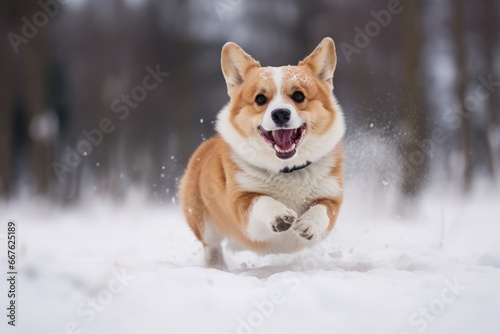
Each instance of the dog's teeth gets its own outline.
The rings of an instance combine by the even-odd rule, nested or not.
[[[274,148],[277,152],[282,153],[289,153],[296,149],[296,144],[294,143],[290,149],[286,150],[282,150],[278,145],[274,145]]]

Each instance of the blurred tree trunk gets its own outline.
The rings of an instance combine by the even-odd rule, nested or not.
[[[176,131],[176,137],[180,138],[181,146],[177,148],[176,156],[183,156],[182,151],[186,150],[192,152],[199,144],[200,138],[198,134],[193,132],[194,124],[200,123],[196,116],[200,113],[195,109],[199,106],[196,100],[192,98],[192,82],[197,79],[185,73],[194,73],[188,69],[193,66],[195,53],[193,42],[189,39],[182,36],[177,36],[174,40],[176,47],[173,52],[173,63],[176,67],[172,74],[176,76],[177,86],[176,96],[178,101],[176,117],[178,117],[177,123],[179,127]],[[177,9],[177,31],[184,32],[189,30],[189,23],[192,18],[192,14],[190,10],[191,5],[191,1],[186,1],[178,0]],[[185,156],[182,162],[180,160],[181,165],[187,165],[187,160]]]
[[[13,51],[7,38],[2,38],[2,42],[0,42],[0,97],[0,197],[9,197],[12,191],[13,183],[12,167],[13,161],[12,162],[13,154],[12,150],[13,144],[13,108],[11,96],[11,82],[12,78],[11,73],[10,59]],[[0,30],[5,37],[9,30],[9,3],[3,0],[0,4]]]
[[[42,115],[47,107],[46,101],[47,95],[47,51],[44,31],[48,27],[42,27],[36,36],[29,40],[28,44],[21,48],[19,55],[22,59],[23,73],[23,86],[25,90],[24,100],[28,118],[28,130],[35,117]],[[31,162],[31,166],[36,184],[36,190],[41,194],[48,195],[50,191],[51,171],[51,150],[49,142],[30,137],[30,142],[29,153]],[[34,13],[40,10],[39,4],[33,1],[23,1],[19,3],[21,9],[21,13],[28,18],[32,18]]]
[[[487,76],[491,75],[496,79],[495,72],[494,56],[495,50],[495,45],[498,39],[497,32],[498,27],[496,15],[496,8],[494,0],[485,0],[484,13],[485,17],[484,21],[484,34],[486,41],[486,70]],[[496,178],[495,171],[495,153],[492,142],[492,138],[495,131],[500,131],[498,122],[499,122],[497,101],[494,94],[486,100],[486,106],[488,113],[488,121],[486,126],[485,143],[487,157],[487,166],[492,178]]]
[[[30,49],[26,52],[24,60],[24,68],[26,91],[25,101],[29,121],[27,125],[31,128],[33,120],[44,112],[46,96],[44,86],[46,65],[43,53],[43,44],[36,41],[31,41]],[[30,139],[30,154],[31,162],[36,182],[36,190],[40,193],[46,195],[49,193],[50,185],[50,168],[51,164],[50,155],[50,148],[47,142],[40,140],[31,136]]]
[[[403,13],[403,27],[402,31],[403,57],[403,91],[402,104],[403,110],[401,122],[401,130],[403,134],[399,148],[400,155],[403,160],[402,177],[402,191],[409,199],[418,195],[423,185],[428,163],[428,158],[419,145],[425,137],[426,129],[426,110],[423,105],[422,100],[422,96],[423,92],[421,88],[419,72],[420,58],[420,53],[422,46],[422,38],[420,29],[421,1],[413,1],[406,4]]]
[[[452,2],[453,4],[453,38],[455,50],[456,64],[456,85],[458,101],[463,111],[466,105],[467,83],[466,57],[465,36],[464,29],[465,23],[463,0],[456,0]],[[470,117],[461,117],[461,126],[460,124],[462,142],[465,162],[465,166],[463,178],[465,192],[470,191],[474,169],[474,160],[472,140],[472,136],[471,121]]]

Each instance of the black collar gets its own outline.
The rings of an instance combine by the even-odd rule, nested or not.
[[[309,166],[311,163],[312,162],[308,161],[304,164],[299,166],[293,166],[292,168],[286,167],[280,170],[281,173],[291,173],[295,171],[300,170]]]

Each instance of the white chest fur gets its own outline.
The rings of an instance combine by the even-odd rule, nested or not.
[[[313,200],[324,198],[336,198],[340,196],[342,191],[339,181],[336,176],[331,176],[330,172],[336,161],[330,156],[321,159],[313,163],[307,167],[290,173],[274,173],[263,170],[253,166],[240,159],[236,159],[238,164],[243,170],[237,174],[237,181],[244,191],[248,191],[261,193],[272,197],[296,212],[299,216],[305,212]]]

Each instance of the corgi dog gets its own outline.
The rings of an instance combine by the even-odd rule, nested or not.
[[[218,114],[216,125],[217,135],[201,144],[192,156],[180,184],[179,193],[182,211],[189,226],[204,247],[207,265],[218,268],[226,268],[220,241],[228,238],[229,245],[251,250],[260,254],[296,252],[306,247],[310,247],[325,238],[335,225],[343,199],[342,156],[342,139],[346,128],[342,110],[333,94],[333,77],[336,66],[335,44],[331,38],[325,38],[310,55],[295,66],[263,67],[234,42],[226,43],[222,50],[221,63],[230,101]]]

